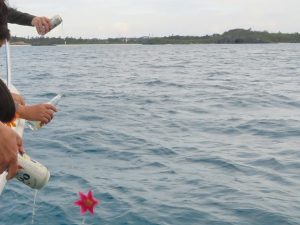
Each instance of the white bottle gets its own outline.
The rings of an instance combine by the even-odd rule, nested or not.
[[[28,155],[24,154],[22,155],[18,155],[18,163],[19,169],[17,173],[15,178],[22,182],[33,189],[41,190],[48,182],[50,177],[50,173],[48,169],[40,163],[36,161],[31,159]]]
[[[27,121],[30,129],[35,131],[40,129],[41,127],[42,129],[43,124],[42,126],[41,121]],[[62,97],[63,96],[62,94],[58,94],[58,95],[51,99],[47,104],[52,104],[53,106],[57,106],[57,105]]]

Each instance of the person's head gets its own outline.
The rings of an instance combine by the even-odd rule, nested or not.
[[[4,123],[6,123],[12,121],[15,116],[16,110],[15,103],[9,90],[4,82],[0,79],[0,121]]]
[[[4,45],[5,40],[9,40],[10,38],[10,32],[8,28],[7,27],[7,26],[1,24],[0,27],[0,47],[2,47],[3,43]]]
[[[4,41],[10,39],[10,32],[7,26],[7,17],[8,11],[7,6],[4,0],[0,0],[0,47],[1,47]]]

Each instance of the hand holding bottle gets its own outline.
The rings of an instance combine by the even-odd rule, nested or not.
[[[30,129],[35,130],[36,130],[40,129],[43,125],[49,123],[52,119],[55,111],[56,113],[57,111],[56,106],[62,97],[62,94],[58,94],[58,95],[51,99],[48,103],[42,105],[48,106],[47,107],[48,113],[47,115],[49,119],[49,112],[51,117],[49,121],[44,121],[39,119],[35,119],[31,118],[32,119],[27,119],[29,124]]]
[[[49,123],[53,118],[54,117],[54,113],[58,111],[57,110],[55,106],[51,104],[45,103],[41,104],[39,104],[27,106],[19,105],[18,113],[20,117],[29,121],[40,121],[42,125]]]
[[[37,16],[33,18],[31,24],[35,27],[36,27],[38,34],[43,35],[47,34],[49,31],[53,29],[57,26],[62,22],[62,19],[58,14],[50,19],[46,17],[39,17]]]
[[[51,21],[50,19],[46,17],[41,17],[37,16],[33,18],[31,23],[35,28],[36,26],[36,29],[38,33],[38,34],[43,35],[44,35],[50,31],[52,26]]]

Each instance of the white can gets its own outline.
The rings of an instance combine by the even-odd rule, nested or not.
[[[53,29],[57,26],[63,21],[61,17],[58,15],[55,16],[50,19],[51,21],[52,26],[51,29]]]
[[[19,169],[16,176],[17,179],[33,189],[37,189],[39,190],[43,188],[48,182],[50,177],[50,173],[48,169],[40,163],[36,161],[31,159],[28,155],[24,154],[22,155],[18,155],[18,161]]]

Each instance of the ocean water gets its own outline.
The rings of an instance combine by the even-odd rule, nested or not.
[[[81,224],[83,218],[74,203],[78,198],[78,192],[92,190],[101,203],[95,210],[95,216],[86,215],[86,224],[95,225],[107,224],[118,225],[169,225],[295,225],[300,223],[300,44],[269,44],[265,45],[173,45],[157,46],[127,45],[97,45],[32,47],[26,46],[12,47],[13,83],[23,94],[28,104],[46,102],[58,93],[63,93],[64,97],[59,105],[59,111],[52,123],[37,132],[25,129],[24,142],[28,154],[48,167],[52,175],[48,185],[37,194],[34,225],[66,225]],[[31,225],[34,191],[14,179],[9,182],[0,200],[0,225]],[[1,49],[0,69],[3,75],[5,69],[5,50]]]

